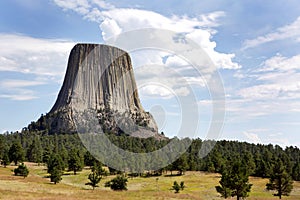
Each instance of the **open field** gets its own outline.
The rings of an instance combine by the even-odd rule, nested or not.
[[[91,170],[86,169],[76,175],[68,174],[64,175],[61,183],[56,184],[50,183],[49,179],[45,178],[47,175],[45,166],[38,166],[33,163],[25,163],[28,167],[30,171],[29,177],[25,178],[14,176],[12,171],[16,166],[9,166],[6,168],[0,167],[0,199],[42,199],[46,200],[51,199],[61,199],[65,200],[72,199],[107,199],[112,200],[141,199],[146,200],[151,199],[155,200],[170,199],[193,199],[197,200],[216,199],[221,199],[215,190],[215,186],[217,185],[220,178],[219,174],[199,172],[188,172],[183,176],[165,176],[145,178],[140,177],[128,179],[128,191],[116,192],[104,187],[104,183],[113,177],[112,175],[101,180],[100,187],[93,191],[90,186],[86,186],[85,183],[88,182],[87,177]],[[265,185],[268,180],[266,179],[250,177],[250,181],[253,185],[250,195],[247,199],[257,200],[270,199],[279,199],[272,196],[271,192],[265,191]],[[174,181],[184,181],[186,186],[185,190],[176,195],[170,188]],[[285,199],[296,200],[300,199],[300,182],[294,182],[294,189],[291,196],[282,198]]]

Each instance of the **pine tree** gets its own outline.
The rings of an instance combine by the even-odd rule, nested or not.
[[[85,184],[88,185],[92,186],[93,190],[94,190],[95,187],[99,187],[98,184],[101,180],[103,178],[95,171],[91,171],[93,172],[89,174],[88,179],[91,181]]]
[[[4,150],[3,157],[1,163],[6,169],[6,166],[10,164],[9,153],[8,155],[8,150]]]
[[[52,154],[51,154],[48,160],[47,165],[47,172],[50,173],[50,181],[55,183],[55,184],[60,182],[62,180],[61,176],[63,175],[64,165],[64,164],[59,154],[54,153]]]
[[[247,197],[249,192],[250,192],[252,186],[253,185],[248,182],[249,180],[249,172],[246,167],[247,166],[242,166],[241,162],[238,161],[234,163],[233,162],[232,166],[228,166],[227,168],[222,171],[222,176],[220,182],[219,182],[221,186],[216,186],[216,189],[218,193],[220,193],[223,198],[227,198],[231,196],[233,197],[236,196],[238,200],[241,198],[243,198]]]
[[[58,169],[60,168],[56,166],[51,170],[50,175],[50,181],[53,182],[55,183],[53,184],[59,183],[62,179],[61,177],[63,173],[61,169]]]
[[[16,142],[14,143],[13,143],[9,150],[9,155],[10,161],[13,161],[16,166],[19,160],[20,161],[22,162],[24,159],[24,152],[23,150],[20,142]]]
[[[23,161],[24,159],[24,152],[22,146],[20,142],[17,142],[13,143],[9,150],[9,160],[14,162],[16,166],[18,163],[18,161]]]
[[[86,151],[84,155],[84,162],[85,166],[90,166],[91,168],[94,164],[96,160],[89,151]]]
[[[37,137],[35,137],[32,143],[29,148],[27,154],[27,158],[28,156],[29,161],[38,163],[38,164],[42,162],[43,152],[42,145],[41,147],[40,139]]]
[[[47,172],[51,174],[53,172],[51,171],[58,170],[63,171],[64,169],[64,165],[62,160],[60,156],[60,155],[54,153],[52,154],[51,154],[48,160],[47,165]]]
[[[176,182],[178,181],[174,181],[172,188],[174,191],[175,189],[175,193],[179,193],[180,189],[180,185]]]
[[[298,162],[294,164],[294,166],[292,170],[292,176],[293,180],[298,181],[300,181],[300,163],[298,160]]]
[[[185,190],[183,189],[187,186],[184,185],[184,181],[181,181],[179,185],[177,182],[178,181],[174,181],[172,188],[172,190],[175,190],[175,193],[179,193],[180,190]]]
[[[277,159],[277,161],[273,168],[273,172],[270,177],[269,181],[266,185],[267,190],[273,190],[278,191],[272,195],[277,196],[278,196],[280,200],[282,197],[283,196],[288,196],[291,192],[293,188],[293,182],[291,176],[287,173],[282,161],[279,159]]]
[[[83,168],[84,162],[79,150],[72,150],[69,157],[68,163],[68,167],[69,171],[73,171],[74,173],[75,176],[77,172],[77,171],[81,171]]]
[[[225,169],[222,173],[222,176],[220,181],[219,182],[221,186],[216,186],[216,191],[222,195],[220,196],[226,199],[232,195],[232,190],[230,186],[231,185],[230,180],[230,176],[226,170]]]
[[[186,153],[182,154],[173,164],[173,165],[175,168],[175,170],[178,170],[180,175],[183,175],[184,173],[188,168],[187,157]]]
[[[97,162],[95,161],[93,166],[91,167],[91,171],[94,172],[102,178],[103,176],[107,176],[108,174],[109,173],[105,170],[100,162]]]

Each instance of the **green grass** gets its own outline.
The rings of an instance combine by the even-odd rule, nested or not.
[[[87,177],[90,172],[87,168],[75,175],[70,172],[64,174],[62,182],[55,185],[47,178],[47,171],[45,166],[39,166],[33,163],[26,163],[30,171],[29,177],[25,178],[13,176],[12,171],[16,166],[9,166],[6,168],[0,167],[0,199],[61,199],[65,200],[72,199],[99,199],[120,200],[133,199],[137,200],[141,199],[146,200],[175,199],[192,199],[196,200],[205,199],[214,199],[219,200],[221,199],[215,190],[215,186],[218,185],[220,178],[219,174],[200,172],[188,172],[183,176],[166,176],[143,178],[144,177],[128,178],[128,191],[116,192],[104,187],[104,183],[115,176],[110,176],[103,178],[100,183],[100,187],[94,190],[89,186],[85,185],[88,181]],[[266,179],[250,177],[250,181],[253,185],[250,195],[247,199],[253,200],[274,199],[279,199],[272,196],[272,192],[265,191],[265,185],[268,180]],[[300,199],[300,182],[294,182],[294,189],[290,197],[283,197],[283,199],[288,199],[293,200]],[[180,182],[185,181],[186,188],[177,195],[171,188],[174,181]]]

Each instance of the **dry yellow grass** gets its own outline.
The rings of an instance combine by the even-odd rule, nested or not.
[[[221,199],[215,190],[215,186],[217,185],[220,178],[219,174],[199,172],[188,172],[183,176],[167,176],[144,178],[141,177],[128,179],[128,191],[118,192],[112,191],[108,188],[104,188],[104,183],[113,177],[107,177],[101,180],[100,187],[93,190],[89,187],[85,185],[89,171],[88,169],[84,170],[75,176],[71,174],[64,176],[62,182],[56,185],[52,184],[46,176],[46,168],[43,166],[38,166],[33,163],[25,163],[29,167],[30,173],[27,178],[18,177],[14,176],[12,171],[16,166],[9,166],[6,168],[0,167],[0,199],[37,199],[50,200],[93,199],[126,200],[142,200],[187,199],[199,200],[214,199]],[[266,179],[250,177],[250,181],[253,185],[250,195],[247,199],[253,200],[278,199],[272,196],[272,193],[265,190],[265,185],[268,180]],[[176,195],[170,188],[175,180],[179,182],[184,181],[186,186],[185,190]],[[300,182],[295,182],[293,191],[290,197],[283,198],[293,200],[300,199]]]

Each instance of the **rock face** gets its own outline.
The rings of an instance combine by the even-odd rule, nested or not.
[[[88,118],[96,117],[103,131],[118,134],[126,134],[138,137],[148,137],[153,136],[157,137],[157,126],[151,114],[147,112],[145,112],[140,102],[138,94],[130,57],[128,53],[118,48],[110,46],[97,44],[77,44],[71,51],[69,58],[67,70],[63,84],[56,101],[50,112],[38,120],[37,124],[41,125],[51,133],[59,133],[63,132],[68,133],[77,131],[78,125],[88,124]]]

